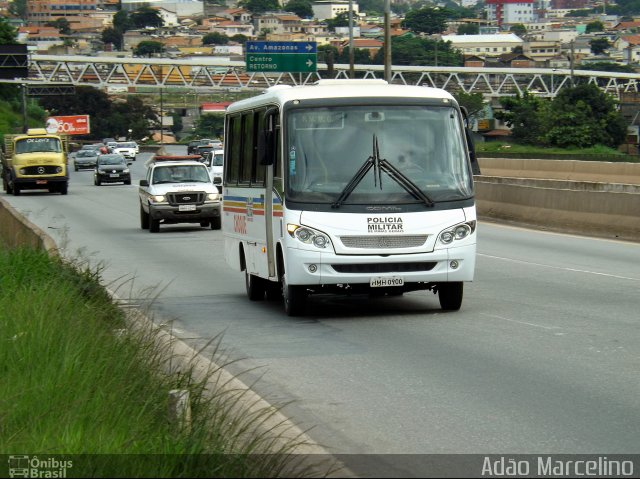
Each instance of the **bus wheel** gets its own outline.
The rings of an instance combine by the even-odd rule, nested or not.
[[[462,303],[463,293],[463,282],[451,282],[447,283],[438,283],[438,295],[440,304],[442,309],[455,311],[460,309]]]
[[[267,300],[271,301],[275,301],[282,300],[282,291],[280,283],[272,281],[267,281],[266,288],[266,296]]]
[[[289,316],[296,316],[301,315],[304,311],[306,296],[306,289],[302,286],[298,286],[288,285],[286,281],[286,272],[282,277],[282,291],[285,313]]]
[[[259,301],[264,299],[265,293],[265,283],[263,279],[255,275],[251,274],[245,269],[245,280],[246,290],[248,298],[252,301]]]

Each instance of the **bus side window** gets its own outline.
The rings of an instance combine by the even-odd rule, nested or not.
[[[242,119],[241,156],[239,176],[239,183],[248,184],[251,182],[254,156],[254,121],[253,112],[249,112],[242,115]]]
[[[252,179],[252,184],[260,186],[263,186],[265,182],[266,172],[266,166],[260,160],[261,151],[260,150],[263,145],[260,145],[260,138],[264,138],[264,129],[265,113],[264,109],[259,111],[255,112],[254,125],[254,149],[256,153],[254,156],[254,167],[255,173]]]
[[[225,169],[226,173],[225,184],[232,186],[237,184],[238,180],[240,163],[241,141],[241,117],[239,116],[229,117],[229,122],[227,130],[229,134],[225,141],[228,143],[228,158],[225,159],[226,167]]]

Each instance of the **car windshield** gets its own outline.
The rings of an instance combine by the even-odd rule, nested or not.
[[[295,201],[336,204],[394,204],[423,203],[427,205],[437,202],[467,199],[473,195],[473,184],[463,141],[464,135],[459,114],[450,106],[406,105],[356,106],[337,106],[291,110],[286,121],[287,167],[285,171],[287,186],[287,197]]]
[[[210,166],[223,166],[223,156],[225,156],[221,153],[217,154],[215,154],[212,159],[212,165]]]
[[[125,164],[125,159],[119,156],[109,155],[104,155],[100,157],[99,162],[100,165],[120,165]]]
[[[80,150],[76,155],[76,157],[93,157],[97,156],[95,152],[94,151],[86,150]]]
[[[114,147],[119,148],[134,148],[134,146],[132,144],[128,143],[119,143]]]
[[[27,138],[16,141],[15,152],[19,154],[25,153],[42,152],[53,152],[58,153],[62,151],[61,149],[60,140],[56,138]]]
[[[210,180],[206,167],[203,165],[181,165],[177,166],[166,166],[156,167],[153,174],[153,183],[157,184],[162,183],[203,182],[207,184]]]

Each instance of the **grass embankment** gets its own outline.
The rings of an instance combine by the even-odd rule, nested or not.
[[[635,162],[636,158],[621,151],[600,145],[589,148],[545,148],[513,143],[495,142],[475,142],[476,152],[493,153],[529,154],[533,156],[537,154],[550,155],[559,155],[582,156],[586,158],[593,157],[612,156],[614,157],[625,158]]]
[[[29,455],[86,454],[75,460],[67,475],[90,477],[277,477],[287,462],[288,446],[257,462],[255,454],[273,451],[268,440],[260,437],[241,441],[241,437],[251,437],[251,425],[261,421],[260,415],[238,419],[230,414],[231,406],[237,404],[238,396],[222,393],[213,397],[202,394],[203,384],[194,383],[189,374],[169,375],[165,372],[166,359],[149,332],[118,335],[115,330],[126,328],[125,316],[100,284],[99,270],[49,257],[46,253],[23,249],[8,251],[0,248],[0,391],[0,453]],[[168,421],[168,390],[189,389],[192,397],[192,427],[181,429]]]

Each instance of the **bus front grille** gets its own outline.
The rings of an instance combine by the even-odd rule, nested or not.
[[[436,266],[437,262],[413,262],[411,263],[386,263],[364,264],[333,264],[331,265],[334,270],[339,273],[365,273],[369,274],[384,273],[420,272],[425,271],[430,271]]]
[[[360,236],[340,236],[340,240],[345,247],[350,248],[375,249],[387,249],[410,248],[420,247],[426,243],[428,235],[368,235],[366,236],[362,235]]]

